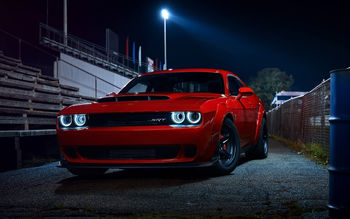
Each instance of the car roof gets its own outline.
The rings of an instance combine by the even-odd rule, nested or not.
[[[235,77],[239,77],[237,75],[231,72],[224,70],[219,69],[201,68],[189,68],[187,69],[179,69],[167,70],[151,72],[141,74],[141,76],[145,75],[149,75],[165,73],[173,73],[190,72],[200,72],[215,73],[219,73],[226,76],[227,74],[231,74],[237,76]]]

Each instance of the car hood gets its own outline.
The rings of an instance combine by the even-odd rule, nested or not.
[[[103,98],[99,99],[95,102],[83,104],[79,104],[73,105],[62,110],[59,114],[77,114],[81,113],[85,114],[92,113],[103,113],[126,112],[156,112],[179,111],[200,111],[201,106],[206,102],[215,99],[220,99],[226,96],[220,94],[198,93],[167,93],[145,94],[135,94],[119,95],[112,93]]]

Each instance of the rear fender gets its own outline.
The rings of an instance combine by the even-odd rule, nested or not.
[[[255,134],[254,135],[254,140],[253,144],[257,144],[259,139],[260,132],[261,126],[262,121],[265,116],[266,119],[266,112],[264,107],[263,104],[260,103],[259,106],[260,104],[259,108],[256,122]]]

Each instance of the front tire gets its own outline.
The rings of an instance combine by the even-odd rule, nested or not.
[[[67,167],[68,171],[75,175],[82,177],[91,177],[103,175],[108,169],[106,168],[77,168]]]
[[[216,157],[217,155],[217,162],[212,166],[214,174],[221,175],[226,175],[231,173],[237,166],[240,155],[240,145],[238,132],[232,120],[225,118],[221,129],[219,140],[217,146]]]

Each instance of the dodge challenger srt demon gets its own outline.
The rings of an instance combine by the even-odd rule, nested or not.
[[[268,141],[265,110],[263,103],[244,83],[238,76],[228,71],[211,69],[182,69],[155,72],[142,74],[130,81],[118,94],[112,93],[91,103],[70,106],[59,112],[57,119],[57,135],[59,147],[62,154],[61,166],[66,168],[75,175],[91,175],[102,174],[109,168],[114,168],[187,167],[206,167],[217,174],[228,174],[234,170],[239,160],[240,154],[244,152],[247,156],[265,158],[268,154]]]

